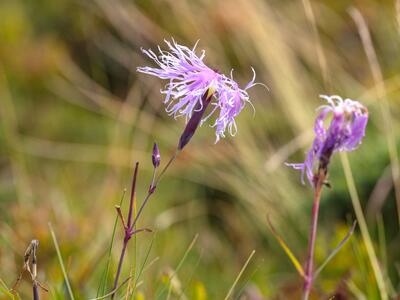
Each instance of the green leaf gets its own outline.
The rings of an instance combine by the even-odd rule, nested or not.
[[[271,231],[275,237],[286,254],[289,258],[300,275],[304,278],[305,276],[304,271],[301,264],[300,263],[293,253],[283,239],[277,232],[273,226],[268,216],[267,219],[267,220],[270,227]]]
[[[328,256],[318,269],[315,272],[313,278],[315,279],[329,262],[329,261],[333,259],[334,257],[340,250],[349,239],[353,233],[355,229],[357,222],[356,220],[355,220],[348,233],[338,245],[337,247],[333,249],[333,250]]]

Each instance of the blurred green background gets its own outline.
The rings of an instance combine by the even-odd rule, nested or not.
[[[164,178],[141,218],[140,225],[154,229],[154,233],[141,233],[131,243],[121,279],[143,270],[133,296],[128,295],[133,282],[120,289],[120,299],[224,299],[251,252],[256,251],[234,289],[231,299],[298,299],[301,291],[302,280],[271,233],[266,221],[268,216],[300,261],[305,262],[312,197],[311,187],[301,185],[298,172],[284,166],[284,162],[301,161],[312,140],[312,128],[316,107],[322,104],[318,94],[337,94],[361,101],[369,107],[370,119],[366,137],[361,147],[349,156],[355,181],[388,292],[394,298],[399,290],[400,235],[387,139],[399,145],[400,89],[400,21],[395,1],[311,1],[314,18],[307,11],[309,1],[255,0],[144,0],[134,1],[2,0],[0,7],[0,277],[10,289],[22,268],[24,250],[33,238],[39,239],[38,266],[39,279],[50,291],[41,295],[43,299],[69,299],[48,224],[52,222],[76,300],[96,297],[105,266],[115,218],[114,206],[129,187],[134,161],[140,161],[138,201],[145,196],[152,172],[151,151],[154,140],[159,143],[163,164],[173,152],[184,125],[184,120],[175,121],[166,115],[159,92],[164,82],[135,72],[137,66],[152,65],[140,52],[140,48],[164,47],[163,40],[173,38],[190,47],[199,39],[198,49],[206,49],[206,63],[228,74],[232,67],[237,81],[243,85],[252,77],[250,66],[255,68],[258,81],[268,85],[270,92],[259,86],[249,91],[256,113],[248,106],[237,120],[239,131],[235,138],[229,137],[214,145],[214,129],[203,126]],[[335,294],[347,299],[380,299],[379,292],[358,227],[351,239],[323,271],[315,283],[314,299],[327,299]],[[355,217],[340,159],[336,155],[329,170],[332,189],[323,192],[315,262],[319,265],[344,236]],[[359,10],[368,25],[360,30],[369,30],[379,65],[370,64],[357,27],[349,11],[351,7]],[[118,223],[106,291],[110,291],[124,232]],[[31,299],[31,284],[25,275],[18,291],[22,299]],[[387,130],[381,107],[389,109],[392,131]],[[384,80],[373,75],[379,68]],[[127,196],[122,209],[127,210]]]

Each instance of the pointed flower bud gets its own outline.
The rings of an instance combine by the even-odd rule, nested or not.
[[[198,102],[194,110],[193,114],[186,125],[186,126],[180,138],[178,145],[178,150],[182,150],[190,140],[194,134],[198,127],[201,121],[205,111],[211,101],[212,97],[212,91],[208,90],[203,96],[201,101]]]
[[[314,186],[315,178],[315,173],[318,168],[322,169],[326,172],[332,155],[336,152],[344,151],[349,152],[355,150],[361,142],[365,134],[365,131],[368,120],[368,109],[360,103],[350,99],[343,100],[340,96],[335,95],[331,96],[321,95],[320,97],[328,101],[328,105],[324,105],[319,108],[320,113],[316,119],[314,128],[315,136],[311,150],[308,153],[304,163],[286,164],[298,170],[302,171],[302,181],[304,184],[304,175],[306,175],[311,185]],[[328,129],[325,128],[324,123],[330,113],[333,114]]]
[[[152,154],[152,161],[154,168],[157,168],[160,164],[161,157],[160,154],[159,149],[157,143],[154,143]]]

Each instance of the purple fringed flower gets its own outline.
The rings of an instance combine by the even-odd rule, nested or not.
[[[164,102],[167,106],[166,111],[175,117],[186,116],[186,123],[190,119],[194,112],[202,110],[203,103],[201,98],[208,93],[212,94],[211,110],[209,114],[201,118],[200,125],[212,115],[218,111],[220,111],[215,121],[211,126],[216,128],[216,143],[221,137],[225,137],[225,132],[227,129],[232,136],[236,135],[237,129],[235,119],[244,107],[247,102],[251,104],[249,100],[248,89],[255,85],[255,73],[253,68],[253,78],[244,89],[240,89],[238,85],[233,79],[232,74],[228,77],[208,67],[203,61],[205,54],[204,50],[201,51],[201,55],[197,56],[195,52],[196,44],[193,49],[177,44],[173,39],[172,42],[164,40],[170,51],[165,51],[158,47],[159,55],[155,54],[152,50],[141,50],[158,65],[158,68],[146,67],[141,67],[137,68],[138,72],[149,74],[169,81],[161,92],[166,95]]]
[[[333,153],[341,151],[351,151],[357,148],[365,134],[365,131],[368,119],[368,112],[367,108],[358,102],[350,99],[343,100],[340,96],[335,95],[331,96],[321,95],[320,97],[328,101],[328,105],[319,106],[320,113],[316,119],[314,127],[315,137],[312,147],[308,153],[304,163],[286,164],[302,172],[302,182],[304,185],[304,174],[306,175],[311,185],[314,186],[315,178],[315,172],[317,168],[322,169],[326,171],[331,157]],[[328,129],[325,129],[324,122],[331,112],[332,116]]]

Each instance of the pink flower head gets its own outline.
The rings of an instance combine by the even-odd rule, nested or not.
[[[166,111],[175,117],[185,116],[187,123],[195,111],[201,111],[203,105],[202,101],[204,95],[212,93],[212,100],[210,104],[212,108],[208,115],[202,117],[200,125],[206,121],[212,114],[218,114],[212,126],[216,128],[216,143],[221,137],[225,137],[225,133],[227,129],[232,136],[236,135],[237,129],[235,119],[244,107],[246,103],[250,103],[247,90],[255,85],[255,73],[253,68],[253,77],[243,90],[238,85],[233,79],[232,74],[228,77],[209,67],[203,62],[205,55],[205,50],[201,51],[199,57],[195,52],[196,45],[191,49],[185,46],[180,45],[173,40],[171,41],[164,40],[169,49],[165,51],[158,47],[159,53],[158,55],[151,50],[141,50],[159,66],[155,68],[151,67],[141,67],[137,68],[138,72],[149,74],[169,81],[161,91],[165,96]]]
[[[315,177],[314,175],[317,168],[323,168],[327,169],[330,159],[333,153],[343,151],[350,152],[357,148],[365,134],[365,131],[368,120],[368,112],[367,108],[358,102],[350,99],[343,100],[340,96],[335,95],[331,96],[321,95],[320,97],[328,101],[328,105],[319,106],[320,113],[316,119],[314,127],[315,137],[311,148],[308,153],[304,163],[286,164],[298,170],[302,171],[302,181],[304,184],[304,174],[306,175],[311,185],[314,186]],[[324,123],[330,113],[333,115],[328,128],[325,128]]]

